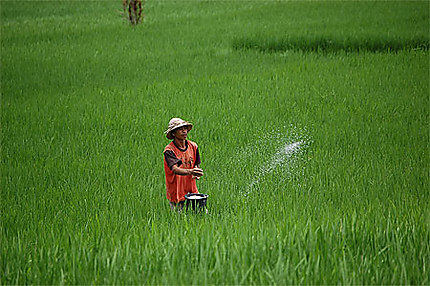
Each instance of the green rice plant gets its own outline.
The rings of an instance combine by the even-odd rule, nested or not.
[[[148,2],[145,23],[131,29],[115,15],[116,3],[62,1],[1,2],[1,160],[0,279],[3,284],[429,284],[430,237],[429,226],[429,98],[428,3],[415,1],[381,2],[196,2],[170,1]],[[199,144],[205,176],[198,183],[200,192],[209,194],[207,215],[170,212],[166,197],[161,151],[168,142],[163,133],[170,118],[178,116],[195,123],[189,138]],[[302,141],[306,142],[301,152],[281,155],[284,147]],[[249,41],[258,48],[243,49],[240,45]]]
[[[332,39],[320,37],[318,38],[306,38],[293,38],[268,40],[261,43],[258,38],[254,40],[252,39],[235,39],[232,45],[234,49],[255,49],[262,52],[284,52],[290,50],[297,50],[307,52],[321,52],[325,53],[332,52],[348,52],[346,53],[367,51],[374,52],[396,52],[400,50],[410,50],[419,49],[428,50],[430,44],[428,38],[399,39],[385,39],[381,38],[369,39]]]

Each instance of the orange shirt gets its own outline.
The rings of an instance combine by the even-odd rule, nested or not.
[[[164,166],[166,182],[166,193],[167,199],[171,202],[177,203],[186,199],[184,196],[188,193],[199,193],[196,184],[196,180],[190,175],[184,176],[175,174],[169,167],[166,161],[166,158],[164,158]],[[186,169],[190,169],[194,168],[196,162],[197,154],[197,144],[191,141],[187,140],[187,146],[185,150],[181,150],[175,145],[173,141],[165,147],[164,152],[168,151],[172,151],[175,155],[182,163],[179,167]]]

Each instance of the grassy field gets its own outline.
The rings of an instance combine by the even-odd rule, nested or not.
[[[430,284],[429,129],[429,2],[425,1],[165,1],[146,1],[144,24],[131,27],[120,14],[121,1],[7,1],[1,0],[1,243],[0,284]],[[209,215],[175,214],[169,210],[165,189],[162,150],[168,142],[163,133],[171,117],[178,116],[195,123],[189,138],[198,143],[205,175],[198,183],[200,192],[208,194]],[[306,142],[299,152],[275,161],[281,147],[299,141]]]

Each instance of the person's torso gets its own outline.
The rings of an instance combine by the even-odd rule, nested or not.
[[[177,146],[175,145],[173,141],[167,146],[165,150],[169,150],[173,151],[175,155],[182,163],[179,167],[182,168],[186,169],[190,169],[194,168],[194,166],[196,158],[196,153],[197,145],[193,142],[188,140],[186,145],[187,145],[185,149],[181,149]]]

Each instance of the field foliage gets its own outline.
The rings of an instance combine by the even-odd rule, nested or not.
[[[133,27],[120,15],[121,1],[1,1],[1,242],[0,270],[1,284],[430,284],[429,139],[429,3],[424,1],[146,1],[143,23]],[[199,145],[205,175],[198,183],[200,192],[209,194],[207,215],[170,212],[165,194],[162,150],[168,142],[163,133],[170,119],[178,116],[195,123],[189,137]],[[275,164],[280,148],[298,141],[305,142],[300,151]]]

